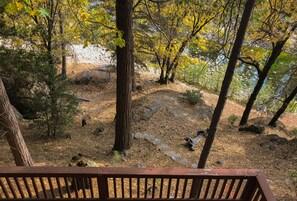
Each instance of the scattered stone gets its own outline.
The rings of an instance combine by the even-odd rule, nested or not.
[[[140,119],[143,120],[147,121],[148,120],[152,117],[154,113],[149,109],[145,109],[143,112],[143,114]]]
[[[161,103],[157,102],[156,103],[152,103],[149,107],[150,108],[146,108],[143,112],[143,116],[142,114],[141,120],[145,120],[146,121],[150,119],[163,105],[165,103]]]
[[[281,145],[282,144],[288,144],[289,141],[285,138],[279,136],[275,134],[269,134],[271,135],[267,135],[267,137],[269,140],[271,142],[275,144]]]
[[[137,164],[136,163],[135,167],[140,168],[146,168],[145,164],[141,163]]]
[[[74,84],[79,85],[88,85],[92,78],[92,74],[91,70],[88,69],[88,70],[83,71],[82,73],[77,76],[74,80]]]
[[[239,128],[239,131],[245,131],[252,132],[258,134],[262,134],[264,132],[265,128],[265,127],[257,125],[249,125],[251,126],[243,127]]]
[[[160,144],[160,146],[158,146],[158,149],[162,151],[168,151],[170,148],[165,144]]]
[[[134,134],[133,137],[135,139],[143,139],[144,137],[144,135],[142,133],[138,132]]]
[[[168,111],[171,115],[175,117],[175,118],[184,119],[186,116],[184,112],[184,111],[178,109],[172,108],[171,107]]]
[[[180,158],[181,158],[181,155],[175,152],[173,152],[171,156],[171,159],[175,161]]]
[[[152,142],[154,140],[154,136],[153,136],[149,134],[144,134],[144,138],[149,141]]]
[[[185,165],[189,163],[189,160],[186,158],[180,158],[179,163],[184,164]]]
[[[202,106],[198,108],[197,113],[196,111],[194,112],[198,115],[195,116],[197,116],[199,120],[204,120],[206,119],[211,120],[213,114],[213,110],[214,111],[212,107],[206,106]]]
[[[168,151],[165,151],[165,155],[169,156],[169,157],[173,156],[175,152],[170,150],[166,150]]]
[[[274,143],[268,142],[264,142],[266,143],[262,143],[259,145],[263,148],[268,148],[273,151],[274,150],[276,149],[276,145]]]
[[[156,145],[159,150],[165,153],[165,155],[169,157],[173,160],[181,164],[183,164],[185,165],[189,163],[189,161],[187,158],[183,158],[181,155],[174,151],[170,150],[169,146],[163,143],[161,139],[155,137],[155,136],[146,133],[144,134],[137,132],[136,133],[132,135],[134,139],[145,139],[155,145]],[[206,133],[202,131],[201,131],[196,134],[200,136],[200,137],[206,135]],[[136,167],[142,167],[142,165],[145,167],[143,164],[136,164]]]
[[[151,142],[155,145],[157,145],[161,143],[161,139],[157,138],[156,138]]]
[[[197,164],[193,164],[192,163],[191,168],[197,168],[199,166]]]
[[[105,129],[102,127],[96,127],[94,131],[93,130],[93,134],[97,135],[95,134],[101,134]]]

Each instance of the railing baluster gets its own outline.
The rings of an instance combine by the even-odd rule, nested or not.
[[[233,199],[237,199],[238,194],[243,182],[243,179],[240,179],[237,185],[234,195],[233,194]]]
[[[259,196],[260,198],[261,193],[259,189],[256,189],[258,190],[254,193],[256,193],[253,199],[253,201],[259,201]]]
[[[56,177],[57,187],[58,185],[59,194],[61,198],[65,198],[63,196],[63,193],[61,188],[61,184],[59,178],[60,177]]]
[[[56,198],[54,191],[54,190],[52,182],[51,177],[46,178],[48,179],[49,184],[50,188],[50,192],[51,192],[53,198]]]
[[[34,177],[31,177],[31,179],[35,193],[36,197],[39,198],[40,198],[37,185]]]
[[[232,179],[230,184],[229,187],[228,191],[225,198],[228,199],[230,198],[230,195],[233,196],[231,195],[232,191],[232,190],[234,186],[236,180],[234,179]]]
[[[129,181],[129,198],[132,198],[132,179],[130,176]]]
[[[114,176],[113,180],[113,184],[114,188],[113,187],[114,191],[114,197],[117,198],[117,188],[116,183],[116,179]]]
[[[25,196],[23,192],[22,188],[18,179],[19,178],[14,177],[14,180],[17,186],[17,188],[21,196],[21,198],[25,198]]]
[[[82,185],[83,189],[82,187],[83,194],[83,198],[87,198],[86,191],[86,184],[85,180],[87,180],[88,181],[86,177],[82,177]]]
[[[226,186],[228,179],[224,179],[223,182],[222,186],[221,187],[220,194],[219,192],[219,197],[217,198],[222,198],[223,195],[225,191]]]
[[[145,190],[144,188],[145,193],[144,198],[147,198],[148,185],[147,181],[148,182],[147,176],[145,179]]]
[[[140,198],[140,179],[138,176],[137,181],[137,198]]]
[[[23,179],[25,186],[26,189],[30,198],[34,197],[32,196],[32,192],[31,191],[26,177],[23,177]]]
[[[160,198],[164,197],[163,196],[163,190],[164,178],[161,178],[160,189],[159,199]]]
[[[68,197],[69,198],[71,198],[70,188],[68,182],[68,180],[65,176],[64,179],[65,184]]]
[[[2,178],[0,178],[0,185],[3,191],[6,198],[10,198],[10,197],[4,184],[2,180]]]
[[[11,192],[12,192],[13,198],[17,198],[17,196],[15,190],[12,185],[11,180],[10,182],[10,178],[6,177],[5,178],[7,183]]]
[[[220,179],[216,179],[216,180],[213,190],[211,197],[212,199],[216,197],[215,196],[217,192],[218,184],[219,186]]]
[[[181,179],[177,178],[175,189],[175,193],[174,198],[177,198],[179,189],[179,186],[180,180]]]
[[[78,191],[77,178],[75,177],[71,178],[73,179],[71,184],[71,188],[74,190],[75,194],[75,198],[79,198]]]
[[[121,177],[121,185],[122,197],[120,198],[125,198],[125,194],[124,185],[124,179],[125,178]]]
[[[182,198],[185,198],[186,190],[188,181],[187,177],[184,181],[183,190],[182,194]]]
[[[152,198],[154,198],[156,185],[155,186],[156,180],[156,178],[153,178],[153,184],[152,189],[153,187],[152,192]]]
[[[200,179],[199,184],[200,184],[199,187],[197,197],[198,199],[200,196],[201,192],[204,180],[205,179]]]
[[[209,190],[211,185],[212,179],[208,179],[207,185],[206,188],[204,195],[204,199],[206,199],[208,196]]]
[[[47,193],[45,186],[44,181],[42,177],[39,177],[39,178],[42,188],[44,195],[45,198],[48,198]]]
[[[170,178],[169,177],[168,184],[167,197],[165,198],[170,198],[170,194],[171,188],[172,179]]]
[[[92,198],[94,198],[94,190],[92,178],[89,178],[90,186],[91,199]]]

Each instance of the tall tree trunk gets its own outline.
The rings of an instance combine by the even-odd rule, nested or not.
[[[268,125],[275,127],[276,127],[276,123],[279,118],[283,113],[285,111],[289,104],[293,99],[296,96],[297,92],[297,85],[294,90],[292,92],[284,101],[282,105],[271,120]]]
[[[63,15],[60,9],[59,12],[59,16],[60,20],[59,21],[60,35],[62,39],[61,44],[61,53],[62,55],[61,60],[62,64],[61,69],[61,74],[65,79],[67,76],[67,71],[66,54],[66,45],[64,39],[64,22]]]
[[[244,111],[239,125],[244,125],[247,123],[250,113],[258,95],[263,85],[265,80],[267,77],[268,73],[278,57],[282,51],[282,49],[288,39],[287,37],[286,39],[282,41],[278,41],[273,49],[271,54],[262,71],[259,75],[259,78],[255,87],[246,105],[246,107]]]
[[[34,164],[28,149],[23,138],[19,125],[12,108],[5,89],[1,77],[0,79],[0,111],[1,115],[0,116],[0,120],[4,131],[5,133],[6,131],[5,136],[8,142],[14,157],[15,162],[17,166],[33,166],[33,163]]]
[[[158,83],[163,84],[165,83],[164,76],[164,70],[162,67],[160,75],[158,82]]]
[[[136,89],[136,83],[135,70],[134,59],[134,55],[132,55],[132,63],[131,70],[132,84],[132,91],[134,92],[138,91]],[[133,43],[134,45],[134,40]]]
[[[120,0],[116,0],[116,24],[119,31],[122,31],[123,35],[123,38],[126,42],[125,46],[121,48],[118,45],[116,50],[117,56],[117,83],[116,96],[116,128],[115,141],[114,145],[113,150],[122,151],[131,147],[131,132],[130,134],[131,126],[131,71],[133,59],[132,60],[133,52],[133,46],[132,23],[132,12],[133,0],[125,0],[127,1]]]
[[[221,90],[217,104],[213,114],[211,124],[208,130],[208,135],[204,146],[199,159],[198,168],[204,168],[214,140],[218,124],[227,99],[228,92],[233,76],[235,67],[240,53],[246,30],[250,17],[253,7],[255,0],[247,0],[243,14],[233,47],[232,49],[230,58],[225,75],[222,85]],[[192,198],[197,198],[198,194],[198,189],[201,184],[200,180],[194,180],[192,186],[190,196]]]
[[[175,82],[176,72],[178,64],[178,62],[174,65],[171,76],[169,80],[173,83]]]

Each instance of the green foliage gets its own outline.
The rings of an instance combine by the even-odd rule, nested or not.
[[[78,112],[77,107],[78,103],[76,98],[71,94],[67,88],[68,84],[67,80],[65,80],[58,74],[53,65],[48,65],[48,55],[31,51],[26,51],[21,49],[17,50],[13,50],[2,47],[0,49],[0,74],[6,87],[6,89],[11,101],[22,114],[33,116],[35,118],[40,117],[34,121],[34,124],[43,129],[47,132],[48,136],[55,136],[63,131],[64,126],[70,124],[74,115]]]
[[[293,128],[290,132],[290,134],[297,137],[297,128]]]
[[[64,127],[72,122],[74,116],[78,111],[77,107],[78,105],[78,101],[73,94],[71,94],[67,88],[68,82],[61,77],[61,75],[58,75],[53,65],[46,65],[45,68],[41,68],[38,75],[41,79],[39,83],[39,88],[36,89],[35,96],[33,100],[34,106],[40,117],[39,119],[35,120],[34,124],[47,130],[47,135],[56,137],[57,135],[62,133]]]
[[[192,89],[194,90],[188,90],[183,94],[186,98],[189,103],[193,105],[195,105],[199,103],[199,104],[203,104],[204,102],[203,96],[201,92],[202,91],[196,90]]]
[[[120,162],[122,157],[121,158],[121,153],[118,151],[114,150],[113,153],[112,157],[112,161],[116,163]]]
[[[228,123],[230,126],[234,126],[235,122],[237,121],[239,117],[237,115],[233,114],[232,115],[228,117]]]

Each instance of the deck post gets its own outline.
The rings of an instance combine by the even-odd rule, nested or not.
[[[103,201],[107,199],[108,197],[109,199],[108,184],[108,180],[106,176],[100,175],[97,177],[98,181],[99,197],[100,198],[98,199]]]

